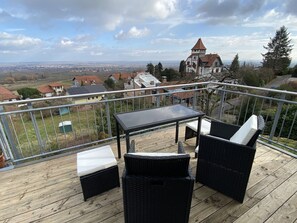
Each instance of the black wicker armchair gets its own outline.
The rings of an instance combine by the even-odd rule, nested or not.
[[[256,117],[257,127],[251,137],[245,145],[236,143],[229,140],[240,127],[216,121],[212,121],[211,126],[210,135],[200,135],[197,165],[196,178],[196,182],[199,182],[216,190],[242,203],[243,202],[251,170],[256,150],[256,141],[264,126],[264,121],[262,116]]]
[[[190,209],[193,189],[194,179],[189,169],[189,165],[190,155],[185,153],[172,155],[158,154],[150,154],[128,153],[124,155],[125,163],[125,169],[122,178],[125,223],[156,223],[173,222],[177,223],[182,222],[188,222],[189,218]],[[183,150],[181,143],[179,141],[179,152]]]

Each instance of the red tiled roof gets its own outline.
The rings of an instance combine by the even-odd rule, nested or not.
[[[93,83],[94,81],[96,85],[97,84],[103,84],[103,82],[99,77],[95,76],[77,76],[73,77],[78,81],[78,83],[84,82],[82,83],[87,84],[89,85]]]
[[[194,50],[206,50],[206,48],[203,43],[200,37],[197,42],[192,49],[192,50],[196,49]]]
[[[48,85],[41,85],[43,86],[39,86],[37,89],[40,93],[44,94],[48,93],[52,93],[55,91]]]
[[[54,83],[50,83],[49,86],[52,87],[59,87],[63,86],[63,84],[56,82]]]
[[[204,66],[208,67],[212,66],[215,60],[218,59],[219,59],[220,63],[221,61],[221,60],[218,54],[207,54],[203,57],[201,57],[201,61],[204,63],[206,63],[206,65]]]
[[[116,73],[112,75],[116,80],[119,80],[120,78],[124,80],[126,80],[134,76],[136,76],[136,73],[135,75],[130,73]]]
[[[9,90],[1,86],[0,87],[0,101],[15,99],[17,99],[20,97],[14,94]]]

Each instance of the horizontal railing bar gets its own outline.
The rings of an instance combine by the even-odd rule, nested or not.
[[[226,89],[220,89],[220,91],[222,91],[230,93],[240,94],[242,95],[251,96],[264,99],[271,100],[279,102],[284,102],[292,104],[297,104],[297,101],[292,101],[284,99],[279,98],[269,97],[261,95],[259,95],[243,92],[238,91],[234,91]]]
[[[48,101],[55,100],[59,100],[73,98],[83,98],[91,96],[97,96],[114,94],[123,93],[134,92],[143,91],[147,91],[160,89],[164,89],[182,87],[189,87],[203,85],[207,84],[212,82],[200,82],[198,83],[182,84],[176,85],[158,86],[156,87],[144,88],[130,89],[126,90],[108,91],[97,93],[91,93],[83,94],[71,95],[59,96],[40,98],[30,99],[20,100],[5,102],[0,102],[0,105],[5,106],[3,105],[21,104],[33,102]]]
[[[78,104],[81,106],[88,105],[95,105],[99,103],[118,101],[128,100],[141,98],[145,98],[155,96],[153,97],[160,96],[165,96],[172,95],[177,93],[194,92],[198,92],[208,88],[198,88],[200,89],[195,89],[185,90],[177,92],[168,92],[152,94],[142,95],[138,96],[134,96],[122,98],[117,98],[105,99],[95,102],[90,102],[82,103]],[[75,107],[79,105],[77,104],[64,104],[66,105],[47,106],[48,107],[36,108],[26,109],[22,110],[12,111],[8,111],[0,112],[0,116],[3,115],[7,115],[23,113],[40,111],[52,109],[56,109],[68,107]]]
[[[207,82],[203,82],[186,84],[170,85],[164,86],[160,86],[148,88],[142,89],[144,88],[135,89],[121,90],[113,91],[109,91],[97,93],[80,94],[76,95],[70,95],[60,96],[41,98],[30,99],[20,100],[5,102],[0,102],[0,105],[4,106],[5,105],[21,104],[26,103],[43,101],[47,100],[47,101],[73,98],[77,98],[91,96],[110,95],[108,94],[126,93],[130,92],[147,91],[152,90],[165,89],[181,87],[192,87],[196,86],[212,84],[214,85],[227,86],[240,88],[257,90],[273,92],[278,93],[288,94],[297,96],[297,93],[284,90],[270,89],[269,88],[257,87],[241,85],[233,84],[218,82],[209,81]]]

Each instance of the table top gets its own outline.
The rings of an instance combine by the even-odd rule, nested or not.
[[[136,131],[141,129],[145,127],[147,128],[169,123],[202,116],[205,114],[203,112],[197,111],[179,104],[174,105],[149,109],[130,112],[124,113],[120,113],[114,114],[114,116],[119,124],[120,124],[124,131]]]

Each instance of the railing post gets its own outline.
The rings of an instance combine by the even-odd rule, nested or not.
[[[35,115],[32,111],[29,112],[32,122],[36,135],[39,147],[40,147],[40,152],[41,154],[45,152],[44,150],[45,148],[45,144],[42,139],[37,123]],[[27,103],[27,105],[29,109],[33,109],[32,103],[30,102],[31,103]]]
[[[107,120],[108,133],[109,137],[112,137],[111,123],[110,114],[109,104],[108,101],[105,101],[106,114]]]
[[[194,89],[193,103],[192,104],[194,110],[196,110],[197,102],[197,86],[195,86]]]
[[[225,87],[224,85],[223,89],[218,90],[221,92],[220,104],[218,112],[218,119],[221,120],[223,112],[225,111],[223,111],[224,107],[224,104],[226,92],[225,91]]]
[[[10,146],[8,141],[7,140],[3,127],[2,123],[0,121],[0,145],[4,154],[4,155],[7,160],[11,160],[13,162],[15,160],[13,154],[12,154]]]
[[[13,136],[10,129],[7,121],[6,116],[2,115],[1,114],[1,119],[3,130],[1,127],[1,133],[4,140],[7,139],[9,144],[6,146],[8,146],[8,150],[10,150],[11,154],[12,157],[9,158],[13,159],[17,159],[21,158],[21,157],[17,148],[14,141]],[[0,112],[4,112],[4,110],[3,106],[0,106]]]
[[[160,100],[159,89],[157,89],[156,94],[157,94],[156,99],[157,108],[158,107],[160,107]]]
[[[283,101],[279,101],[278,104],[277,110],[275,115],[273,123],[269,137],[270,140],[272,140],[276,130],[278,123],[281,113],[284,102]],[[280,99],[285,99],[286,96],[283,92],[280,97]]]

